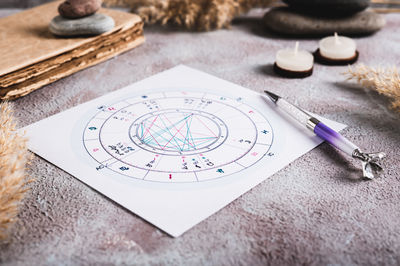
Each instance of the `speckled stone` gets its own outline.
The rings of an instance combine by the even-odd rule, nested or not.
[[[369,6],[371,0],[282,0],[286,3],[292,8],[306,13],[313,14],[320,16],[341,17],[351,15],[364,10]]]
[[[106,32],[112,29],[115,24],[113,19],[106,15],[97,13],[90,16],[85,17],[77,19],[67,19],[60,16],[56,16],[50,23],[49,28],[50,32],[56,35],[65,37],[69,36],[92,35],[98,35]]]
[[[371,34],[381,29],[385,24],[385,18],[381,15],[371,11],[363,11],[349,17],[339,18],[318,18],[298,13],[288,8],[274,8],[265,14],[263,20],[266,27],[268,29],[275,32],[288,35],[301,35],[314,36],[329,35],[335,32],[346,35],[366,35]]]
[[[66,0],[66,1],[60,4],[58,8],[58,11],[61,16],[65,18],[71,18],[69,19],[79,18],[91,15],[98,11],[100,9],[101,5],[101,0]]]

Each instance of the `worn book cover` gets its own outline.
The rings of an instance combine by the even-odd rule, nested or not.
[[[73,38],[60,38],[50,33],[48,26],[52,18],[58,15],[57,8],[60,2],[58,1],[43,5],[0,19],[0,49],[2,53],[0,68],[0,99],[15,99],[43,86],[77,71],[103,61],[132,48],[144,42],[143,31],[143,24],[139,16],[121,11],[103,8],[97,11],[112,17],[116,23],[114,29],[98,36]]]

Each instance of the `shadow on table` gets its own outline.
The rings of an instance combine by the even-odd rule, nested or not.
[[[260,74],[265,75],[276,78],[282,78],[291,80],[302,79],[307,79],[308,77],[301,78],[303,77],[288,76],[284,77],[277,74],[274,69],[274,64],[268,63],[270,64],[260,65],[256,66],[253,68],[256,73]]]
[[[377,105],[386,111],[388,115],[387,118],[398,120],[400,119],[399,113],[394,110],[390,108],[391,102],[390,98],[375,91],[371,89],[364,88],[356,83],[346,82],[347,81],[335,82],[333,84],[336,88],[345,92],[364,99],[366,103],[373,103]],[[369,113],[362,113],[367,116],[367,120],[373,122],[379,122],[370,118]]]
[[[364,181],[365,180],[362,175],[362,171],[361,164],[355,159],[353,159],[348,156],[343,154],[338,150],[326,143],[320,144],[320,149],[322,149],[327,158],[331,161],[332,165],[341,171],[336,171],[337,175],[333,177],[343,181],[356,182]]]
[[[354,95],[358,97],[365,102],[365,107],[358,112],[351,114],[354,122],[359,126],[365,129],[365,132],[374,132],[373,137],[365,133],[361,136],[370,139],[368,147],[359,147],[366,152],[377,152],[382,151],[386,153],[387,157],[382,162],[384,169],[390,164],[395,162],[399,152],[400,134],[400,113],[390,108],[391,100],[387,97],[369,89],[364,89],[355,83],[343,82],[333,83],[338,89]],[[388,150],[376,150],[376,149],[386,148]],[[371,105],[376,105],[372,107]]]
[[[274,65],[270,63],[268,64],[255,66],[254,69],[257,73],[270,76],[273,77],[280,77],[274,71]]]

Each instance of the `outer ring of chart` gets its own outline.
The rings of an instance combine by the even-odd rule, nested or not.
[[[256,133],[255,140],[247,151],[237,158],[226,163],[220,164],[216,166],[209,168],[200,170],[192,171],[193,172],[198,172],[205,171],[218,168],[231,164],[240,159],[249,153],[257,143],[258,135],[257,127],[252,119],[243,112],[235,107],[222,102],[215,100],[211,100],[217,102],[221,104],[235,109],[249,119],[253,125]],[[130,166],[136,168],[147,171],[151,171],[165,173],[187,173],[187,171],[167,171],[157,170],[146,168],[141,167],[122,161],[117,157],[116,157],[111,153],[107,151],[102,142],[100,137],[101,131],[105,123],[114,115],[122,110],[136,104],[142,103],[137,101],[137,103],[131,104],[111,114],[104,122],[100,128],[99,133],[99,141],[104,151],[106,151],[110,156],[118,161]],[[169,97],[172,98],[184,98],[201,99],[205,98],[189,97]],[[227,127],[227,136],[224,140],[228,139],[229,130]],[[272,131],[272,128],[268,120],[264,118],[267,122]],[[156,100],[165,99],[165,98],[156,98],[151,100]],[[157,154],[157,153],[151,151],[145,150],[152,153]],[[270,145],[272,146],[273,139]],[[205,154],[210,151],[206,151]],[[141,149],[143,148],[137,146]],[[101,162],[98,163],[102,164]],[[210,100],[212,99],[207,99]]]
[[[82,137],[83,145],[88,155],[93,159],[99,164],[104,166],[107,169],[119,175],[125,176],[129,178],[129,179],[133,179],[145,181],[154,183],[171,184],[171,182],[165,181],[144,180],[130,175],[127,175],[119,171],[114,170],[108,167],[101,162],[94,158],[88,150],[85,144],[84,138],[84,134],[90,122],[94,118],[102,111],[99,111],[88,120],[83,131]],[[262,116],[269,126],[271,130],[272,136],[271,143],[266,151],[257,161],[241,170],[236,172],[229,175],[239,173],[256,164],[268,154],[274,142],[274,131],[269,121],[263,116]],[[173,183],[175,184],[184,183],[188,183],[207,182],[226,177],[227,175],[221,175],[220,177],[204,180],[185,182]],[[257,109],[251,106],[246,104],[255,110],[260,114]],[[205,95],[210,94],[216,96],[215,94],[209,93],[205,93]],[[209,168],[201,171],[209,170],[215,168]],[[120,100],[113,103],[118,103],[124,100]],[[110,116],[120,111],[119,110],[111,114]],[[196,97],[191,98],[204,99],[204,97],[200,98]],[[248,152],[241,156],[238,160],[248,153]],[[217,100],[213,100],[219,103],[224,104]],[[257,137],[258,139],[258,133],[256,130]],[[250,119],[253,124],[255,122]],[[254,143],[253,147],[249,151],[253,148],[256,143]],[[226,165],[232,163],[232,162],[225,164]],[[132,166],[138,168],[144,170],[138,167]],[[162,98],[156,98],[159,99],[164,99]],[[138,97],[135,96],[131,98]],[[239,111],[243,113],[240,109]],[[149,169],[144,169],[149,171]],[[188,172],[193,172],[192,170]],[[185,97],[180,97],[183,98]]]

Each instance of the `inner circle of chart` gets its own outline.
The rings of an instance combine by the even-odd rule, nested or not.
[[[191,155],[206,152],[216,148],[223,143],[227,136],[227,128],[223,121],[216,116],[203,111],[184,109],[173,109],[154,112],[146,114],[134,121],[130,128],[130,138],[135,144],[143,149],[165,155]]]
[[[273,144],[273,130],[267,119],[253,107],[245,103],[241,97],[234,98],[208,93],[177,91],[163,92],[125,98],[114,103],[98,106],[96,114],[87,122],[83,134],[83,145],[87,152],[97,163],[96,170],[101,171],[109,170],[124,176],[145,181],[173,183],[208,181],[237,173],[250,167],[266,156],[274,156],[270,150]]]

